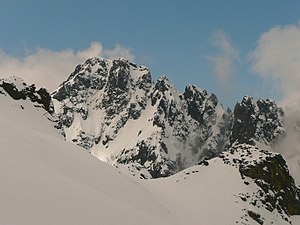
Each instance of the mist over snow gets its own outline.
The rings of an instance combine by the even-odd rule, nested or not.
[[[284,121],[284,127],[286,131],[286,136],[281,140],[273,146],[273,150],[282,154],[287,162],[289,167],[289,169],[297,184],[300,185],[300,172],[299,174],[300,168],[300,111],[298,110],[296,111],[288,111],[288,112]]]
[[[0,49],[0,77],[19,76],[23,78],[28,83],[34,83],[39,86],[47,88],[50,91],[56,89],[61,82],[66,79],[76,66],[87,59],[93,57],[101,57],[113,59],[124,58],[131,60],[135,58],[130,49],[118,44],[109,49],[104,48],[100,42],[92,42],[88,48],[79,50],[67,49],[57,51],[44,48],[37,48],[21,57],[11,55]]]

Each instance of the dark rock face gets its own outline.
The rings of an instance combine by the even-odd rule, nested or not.
[[[104,97],[102,102],[103,106],[106,110],[108,116],[113,116],[120,113],[128,103],[130,99],[128,98],[129,84],[129,64],[123,61],[113,61],[113,64],[109,72],[109,74],[106,87],[105,88],[105,97]]]
[[[261,215],[258,214],[258,213],[251,211],[253,210],[248,210],[247,212],[250,217],[259,224],[262,225],[264,224],[264,220],[263,222]]]
[[[86,64],[78,65],[75,70],[70,76],[67,81],[63,82],[60,87],[52,95],[53,98],[61,101],[68,98],[75,103],[79,103],[83,101],[83,99],[80,99],[82,101],[74,102],[79,99],[74,99],[80,91],[84,91],[86,94],[89,90],[102,90],[106,84],[107,76],[107,68],[108,66],[105,61],[98,59],[94,58],[87,60]],[[98,65],[98,64],[102,66],[92,73],[92,67]],[[74,78],[74,83],[66,82],[71,79]]]
[[[232,130],[232,134],[230,138],[231,146],[229,152],[233,153],[239,151],[239,156],[232,160],[233,164],[237,164],[240,172],[243,178],[247,177],[252,179],[261,189],[253,195],[252,199],[247,199],[243,194],[241,198],[249,202],[254,206],[260,206],[266,208],[269,212],[278,211],[284,220],[289,221],[289,215],[300,215],[300,192],[290,174],[285,161],[281,155],[272,153],[265,150],[259,150],[255,145],[259,143],[269,148],[285,136],[285,131],[283,125],[283,121],[284,113],[282,108],[278,107],[275,102],[268,99],[265,100],[261,99],[255,102],[252,97],[244,97],[241,103],[237,103],[234,110],[234,114]],[[263,224],[264,217],[252,211],[248,211],[248,215],[259,224]],[[258,159],[249,164],[249,158],[258,153]]]
[[[268,157],[264,161],[260,162],[255,165],[248,166],[244,165],[240,166],[240,173],[248,177],[250,177],[254,180],[256,184],[262,188],[262,194],[266,197],[263,201],[266,205],[268,202],[268,207],[269,211],[279,208],[289,215],[300,215],[300,207],[299,190],[296,186],[294,180],[289,173],[289,171],[285,162],[281,155],[276,155]],[[270,190],[273,194],[270,194]]]
[[[11,82],[3,80],[0,80],[0,86],[9,96],[15,100],[25,99],[29,98],[32,102],[37,103],[36,107],[41,107],[51,114],[54,113],[54,109],[52,101],[52,99],[49,92],[44,88],[40,88],[39,90],[36,90],[36,88],[34,84],[33,84],[29,86],[23,82],[22,84],[23,88],[19,90],[12,80]]]
[[[196,86],[192,85],[188,85],[187,87],[186,85],[185,91],[183,94],[184,99],[185,99],[188,104],[188,112],[191,117],[200,123],[212,116],[213,116],[215,107],[217,106],[218,102],[217,98],[214,94],[208,95],[207,91],[205,90],[202,92],[198,92]]]
[[[291,176],[285,161],[280,154],[273,153],[264,149],[260,149],[254,146],[246,144],[234,144],[227,152],[223,152],[220,156],[224,163],[238,168],[246,186],[253,182],[260,188],[250,195],[242,192],[239,196],[242,201],[250,203],[252,206],[260,208],[262,207],[271,212],[278,212],[284,220],[289,221],[289,216],[294,215],[300,215],[300,190],[295,184],[294,180]],[[253,211],[249,214],[252,219],[258,222],[257,219],[263,220],[262,216]]]
[[[51,96],[49,92],[44,88],[39,88],[41,89],[37,90],[37,94],[41,97],[37,99],[37,102],[41,104],[45,107],[46,111],[47,111],[51,114],[52,113],[54,113],[54,109]]]
[[[6,91],[13,99],[18,100],[22,99],[24,100],[26,99],[26,95],[22,92],[19,92],[15,86],[15,85],[10,83],[2,82],[1,87],[3,87],[4,91]]]
[[[238,143],[245,143],[255,145],[255,142],[261,142],[265,144],[270,145],[279,138],[284,135],[285,131],[284,132],[282,118],[284,115],[282,108],[278,107],[275,102],[268,99],[264,100],[260,99],[256,102],[252,99],[254,98],[245,96],[241,103],[237,103],[234,110],[234,117],[231,140],[231,143],[237,142]]]
[[[244,97],[241,103],[237,103],[234,109],[234,122],[232,132],[231,142],[238,141],[238,143],[246,143],[253,144],[255,136],[256,128],[256,127],[255,105],[252,98],[250,97]]]
[[[263,138],[264,142],[267,143],[271,143],[284,136],[285,132],[283,128],[283,122],[282,122],[284,115],[283,109],[277,106],[275,102],[268,99],[264,100],[260,99],[257,102],[258,111],[257,122],[257,127],[258,127],[256,135],[258,137]]]
[[[201,153],[198,157],[198,161],[200,162],[203,160],[212,158],[217,156],[221,152],[225,150],[229,145],[229,139],[231,131],[232,121],[232,116],[231,112],[222,109],[221,119],[216,116],[218,112],[219,108],[219,104],[216,95],[207,93],[206,89],[200,92],[196,86],[192,85],[187,85],[185,91],[182,96],[186,103],[188,115],[198,122],[201,128],[197,133],[194,143],[191,143],[192,147],[194,153],[199,152],[199,149],[202,149]],[[210,144],[207,145],[208,140],[210,140]],[[218,132],[214,133],[216,129]],[[216,133],[213,135],[211,134]]]
[[[123,150],[118,158],[118,163],[123,164],[137,163],[140,165],[145,166],[146,162],[147,163],[152,165],[147,169],[149,172],[152,178],[166,177],[172,175],[176,169],[176,164],[174,164],[174,162],[166,160],[163,162],[159,162],[157,159],[158,156],[155,152],[155,147],[150,145],[146,142],[144,141],[140,141],[142,142],[137,143],[137,150],[135,154],[133,155],[131,151],[125,149]],[[164,143],[161,143],[161,147],[164,148]]]

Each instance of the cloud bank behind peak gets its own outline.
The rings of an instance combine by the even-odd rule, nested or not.
[[[134,56],[131,52],[131,49],[118,44],[110,49],[104,49],[100,42],[92,42],[88,48],[75,51],[72,49],[66,49],[59,51],[55,51],[43,48],[37,48],[32,52],[26,54],[22,57],[15,57],[1,50],[0,51],[0,77],[17,76],[21,77],[28,83],[34,83],[40,87],[45,87],[50,91],[55,90],[61,82],[67,78],[70,73],[74,70],[75,66],[81,63],[91,57],[101,57],[113,59],[121,58],[125,58],[132,61],[136,58]]]
[[[273,83],[275,88],[282,93],[282,104],[287,107],[295,107],[299,108],[300,104],[300,24],[294,24],[296,25],[277,26],[270,29],[261,35],[258,41],[257,46],[250,56],[253,71],[261,77]]]

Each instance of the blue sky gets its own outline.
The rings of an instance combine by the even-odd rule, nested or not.
[[[172,1],[168,0],[156,1],[137,0],[77,1],[39,1],[35,0],[19,1],[1,1],[0,16],[0,25],[1,29],[0,42],[1,55],[0,65],[7,69],[0,71],[0,76],[12,75],[7,71],[10,67],[2,65],[17,59],[20,63],[24,62],[24,57],[36,54],[38,48],[53,53],[71,49],[75,54],[90,47],[92,42],[101,43],[102,48],[107,50],[106,56],[110,56],[112,51],[118,46],[129,53],[136,63],[145,65],[149,67],[155,80],[159,75],[167,75],[170,79],[179,89],[183,90],[186,84],[192,83],[217,94],[223,105],[231,107],[245,95],[268,97],[278,100],[284,98],[283,87],[279,88],[278,82],[282,82],[274,72],[273,68],[253,69],[253,60],[249,59],[249,54],[258,48],[260,37],[274,28],[278,27],[283,29],[295,26],[298,30],[300,17],[299,11],[300,5],[299,1],[268,0],[264,1],[240,1],[236,0],[218,1]],[[217,65],[225,65],[228,73],[218,74]],[[23,70],[30,73],[30,68],[26,69],[22,63]],[[257,61],[262,62],[263,58],[257,57]],[[45,78],[45,86],[50,81]],[[67,77],[71,70],[61,80]],[[35,62],[41,60],[40,56]],[[23,73],[19,71],[14,73]]]

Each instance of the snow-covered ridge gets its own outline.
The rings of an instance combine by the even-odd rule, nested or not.
[[[36,107],[41,107],[45,109],[48,113],[52,114],[54,113],[54,109],[51,97],[47,90],[44,88],[40,88],[37,90],[34,84],[30,85],[27,85],[21,78],[12,76],[6,79],[0,79],[0,94],[7,95],[8,95],[15,100],[20,100],[20,99],[24,100],[28,99],[33,102]]]
[[[29,128],[37,133],[43,133],[50,134],[63,140],[62,131],[59,127],[59,121],[54,112],[54,109],[50,94],[46,89],[42,88],[36,88],[35,84],[27,85],[21,78],[15,77],[11,77],[6,79],[0,79],[0,112],[2,121],[11,124],[21,124],[23,128]]]
[[[166,179],[160,179],[150,180],[144,184],[151,186],[151,191],[155,191],[161,200],[167,201],[171,207],[171,212],[182,217],[180,221],[183,224],[193,224],[192,219],[195,214],[199,217],[198,223],[203,224],[238,224],[242,225],[265,224],[291,224],[291,215],[298,215],[300,212],[300,193],[288,171],[286,164],[281,155],[247,144],[236,144],[228,150],[222,153],[218,157],[208,160],[201,161],[201,165],[193,166]],[[181,202],[183,207],[178,210],[178,202]]]

